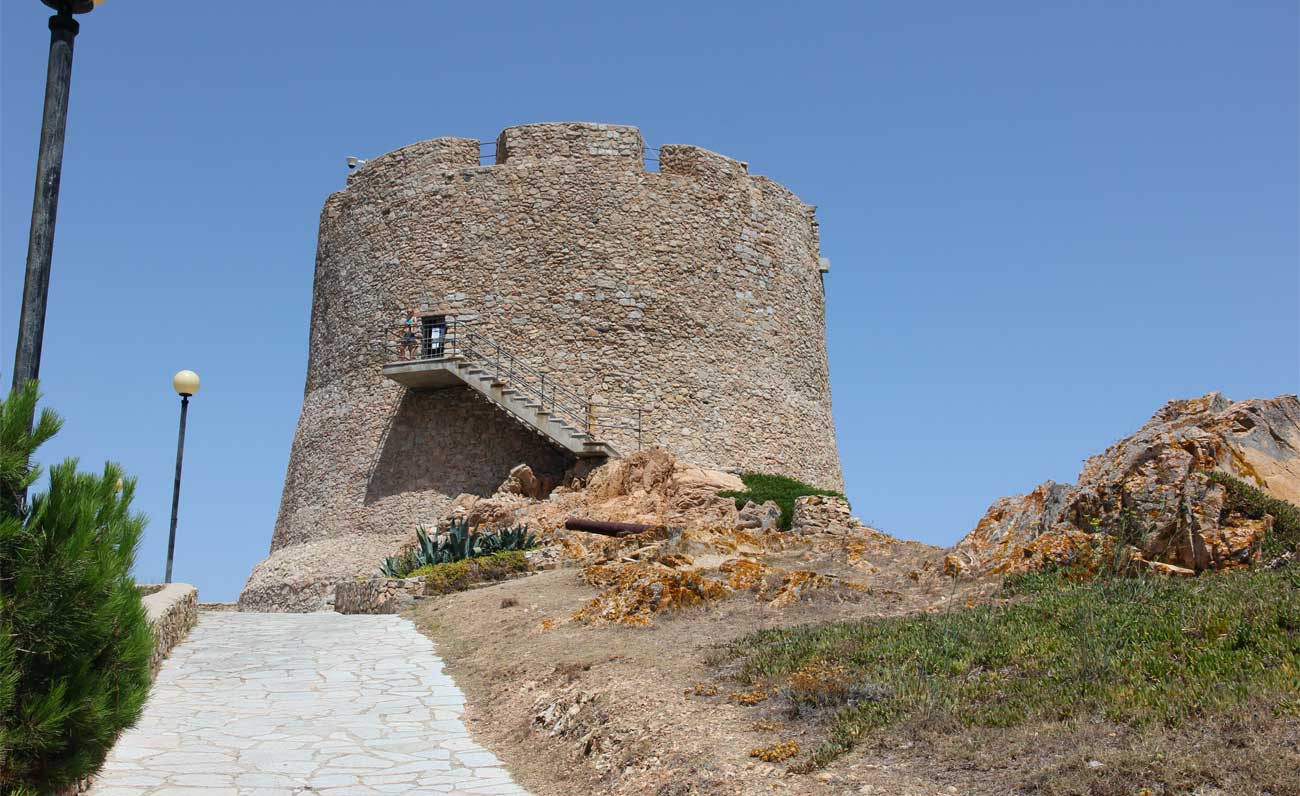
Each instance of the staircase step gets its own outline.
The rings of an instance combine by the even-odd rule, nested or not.
[[[579,457],[618,456],[613,447],[599,440],[586,430],[586,422],[560,406],[552,395],[541,395],[528,383],[510,380],[495,364],[476,357],[453,356],[444,357],[444,369],[458,377],[466,386],[500,410],[511,420],[541,437],[557,449]]]

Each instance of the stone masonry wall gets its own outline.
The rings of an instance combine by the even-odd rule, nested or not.
[[[704,467],[784,473],[826,488],[842,489],[831,411],[815,209],[772,180],[750,175],[746,164],[694,146],[661,147],[658,172],[645,171],[641,133],[634,127],[587,124],[541,124],[506,129],[497,140],[497,164],[479,166],[479,141],[449,138],[420,142],[374,159],[350,175],[347,188],[329,197],[321,215],[306,391],[273,540],[273,552],[334,537],[407,533],[461,492],[487,494],[521,461],[544,473],[564,470],[565,457],[462,388],[412,395],[382,376],[381,339],[406,308],[422,306],[469,321],[522,359],[599,402],[646,406],[644,441]],[[248,587],[269,587],[255,571]],[[636,443],[611,435],[610,441],[627,449]]]
[[[196,587],[189,584],[174,583],[164,585],[143,597],[142,601],[147,612],[154,637],[154,648],[150,663],[151,672],[156,675],[163,661],[171,651],[188,633],[198,621],[198,593]]]
[[[334,602],[334,611],[345,614],[389,614],[400,613],[425,594],[426,586],[424,577],[402,579],[380,578],[339,582],[336,587]]]

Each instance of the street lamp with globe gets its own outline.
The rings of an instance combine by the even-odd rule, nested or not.
[[[189,398],[198,392],[200,385],[199,375],[189,370],[182,370],[175,374],[172,385],[181,398],[181,405],[173,496],[166,564],[165,583],[171,583],[176,532],[185,434]]]

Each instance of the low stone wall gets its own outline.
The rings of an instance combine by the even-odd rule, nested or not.
[[[853,517],[847,499],[831,496],[814,495],[796,498],[793,507],[791,531],[801,534],[824,533],[842,535],[854,533],[863,525]]]
[[[380,578],[340,582],[335,586],[334,611],[344,614],[398,614],[425,593],[425,579],[418,578],[396,579]]]
[[[188,584],[171,583],[155,589],[153,585],[143,585],[141,590],[148,590],[142,601],[147,612],[155,640],[154,649],[151,659],[151,673],[156,675],[163,661],[174,647],[181,641],[198,620],[198,593],[196,587]]]

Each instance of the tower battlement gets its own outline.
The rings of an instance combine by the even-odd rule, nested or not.
[[[401,183],[454,173],[455,178],[471,181],[478,175],[488,175],[500,167],[527,168],[542,165],[569,167],[586,172],[608,170],[636,173],[671,175],[723,182],[750,176],[747,163],[694,145],[668,144],[658,149],[658,172],[645,169],[645,144],[639,129],[629,126],[588,123],[539,123],[506,128],[496,137],[494,154],[484,155],[484,140],[455,137],[436,138],[418,142],[381,155],[348,175],[348,188],[355,184],[360,190],[389,188]],[[777,184],[763,177],[754,177],[779,188]]]

